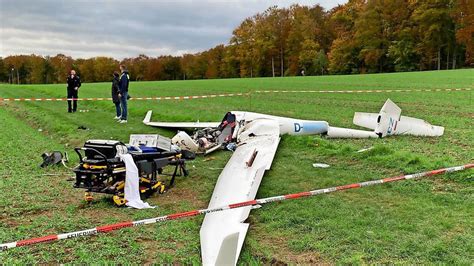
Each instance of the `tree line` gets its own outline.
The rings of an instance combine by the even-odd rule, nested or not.
[[[446,69],[474,66],[474,0],[350,0],[349,2],[327,11],[319,5],[309,6],[294,5],[288,8],[271,7],[264,11],[246,19],[234,30],[228,44],[220,45],[203,52],[178,56],[168,56],[150,57],[144,55],[119,61],[108,57],[98,57],[86,59],[77,59],[61,54],[55,56],[17,55],[0,58],[0,81],[18,83],[63,83],[68,70],[74,68],[85,82],[110,81],[112,73],[120,63],[127,65],[131,74],[131,79],[137,81],[154,80],[201,79],[247,77],[266,77],[308,75],[343,74]]]

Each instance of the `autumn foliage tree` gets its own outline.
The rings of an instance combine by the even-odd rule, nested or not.
[[[455,10],[453,16],[456,23],[455,25],[456,29],[455,35],[457,43],[461,44],[465,50],[465,65],[474,65],[474,1],[470,0],[458,0],[456,4]],[[454,59],[455,60],[457,50],[455,46],[454,51]],[[454,60],[453,65],[456,65]]]

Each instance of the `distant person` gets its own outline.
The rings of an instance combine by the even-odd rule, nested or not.
[[[301,70],[301,75],[304,76],[305,76],[305,71],[303,70],[305,69]]]
[[[121,117],[119,121],[121,123],[127,123],[127,114],[128,116],[127,109],[128,92],[129,84],[129,74],[125,65],[120,65],[121,75],[120,74],[119,89],[119,96],[121,104]]]
[[[119,82],[120,83],[119,77],[120,75],[118,71],[114,71],[113,75],[112,86],[112,91],[111,89],[112,96],[112,100],[115,105],[116,111],[116,115],[114,119],[119,120],[121,119],[121,115],[120,96],[119,98],[120,92]]]
[[[80,77],[76,75],[76,73],[74,69],[70,70],[70,74],[67,79],[67,89],[68,107],[68,111],[69,113],[77,111],[77,107],[78,91],[81,86],[81,84]],[[72,107],[71,105],[71,101],[73,102]]]

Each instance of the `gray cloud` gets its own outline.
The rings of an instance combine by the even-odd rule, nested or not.
[[[318,3],[327,9],[348,1],[344,0],[331,1],[327,0],[312,1],[306,0],[283,0],[279,1],[259,0],[190,0],[166,1],[82,0],[72,1],[50,0],[0,0],[0,24],[1,30],[0,57],[16,54],[29,54],[52,55],[62,53],[76,57],[110,56],[117,58],[121,58],[145,54],[152,56],[169,54],[178,55],[206,50],[219,44],[227,44],[233,30],[244,19],[264,10],[270,6],[275,5],[286,7],[296,3],[303,5],[313,5]]]

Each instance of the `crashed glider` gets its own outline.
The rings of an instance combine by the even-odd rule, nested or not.
[[[235,151],[218,178],[213,194],[208,207],[213,208],[233,203],[254,200],[265,171],[270,169],[274,157],[280,140],[280,136],[285,134],[296,135],[306,135],[321,134],[331,138],[379,138],[392,135],[442,136],[445,128],[438,126],[434,126],[423,120],[409,117],[401,116],[401,109],[388,98],[379,113],[356,113],[353,120],[354,124],[374,130],[370,131],[335,127],[330,126],[326,121],[310,121],[249,112],[236,111],[228,112],[221,122],[184,122],[151,122],[151,110],[147,113],[143,122],[147,125],[169,128],[199,129],[191,136],[181,130],[171,141],[181,148],[195,152],[208,153],[218,149],[226,148]],[[245,221],[249,215],[251,207],[241,208],[206,214],[200,230],[201,252],[203,265],[236,265],[249,225]]]

